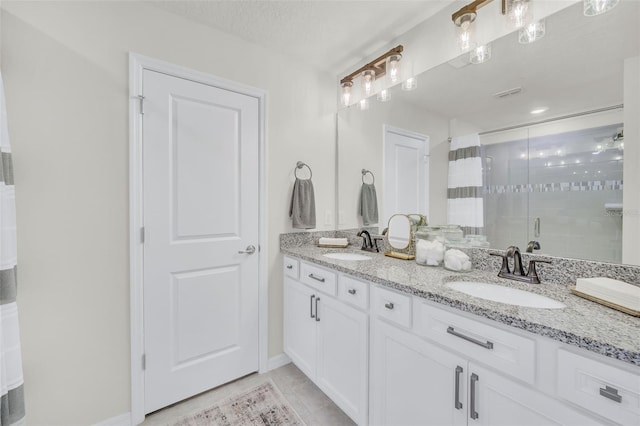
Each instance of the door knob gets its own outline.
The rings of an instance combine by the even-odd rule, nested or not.
[[[255,253],[256,249],[255,246],[251,245],[250,245],[244,250],[238,251],[239,254],[251,254]]]

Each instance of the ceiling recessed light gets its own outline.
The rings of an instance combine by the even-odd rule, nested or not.
[[[530,111],[531,114],[540,114],[547,111],[548,109],[548,107],[539,107],[541,108],[536,108]]]

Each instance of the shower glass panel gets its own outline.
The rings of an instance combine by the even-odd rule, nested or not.
[[[615,262],[622,262],[622,181],[624,141],[621,123],[600,127],[492,144],[485,147],[485,217],[496,217],[494,221],[487,223],[487,235],[493,247],[502,248],[514,244],[525,250],[529,240],[539,241],[541,248],[536,253]]]
[[[529,176],[528,149],[528,138],[522,139],[509,142],[485,145],[483,150],[484,204],[485,232],[491,247],[505,249],[509,246],[514,244],[522,246],[522,242],[526,243],[528,236],[527,230],[528,218],[528,193],[527,188]]]

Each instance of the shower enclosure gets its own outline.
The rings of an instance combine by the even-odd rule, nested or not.
[[[624,138],[622,123],[535,137],[526,136],[497,143],[484,144],[484,202],[485,231],[493,248],[505,248],[510,245],[518,245],[524,252],[529,241],[539,241],[541,248],[536,253],[613,262],[622,262],[622,189]]]

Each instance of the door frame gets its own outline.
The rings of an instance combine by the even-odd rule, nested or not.
[[[259,234],[258,238],[259,286],[259,372],[266,372],[268,368],[268,309],[267,228],[267,186],[266,153],[267,146],[266,133],[266,91],[217,77],[198,71],[130,52],[129,57],[129,226],[130,296],[131,383],[131,424],[139,424],[145,419],[144,398],[145,393],[143,360],[144,350],[143,296],[143,248],[142,237],[143,213],[142,134],[141,111],[142,103],[140,97],[142,86],[142,77],[144,69],[154,71],[231,91],[256,98],[259,104],[259,122],[258,126],[259,142]]]

